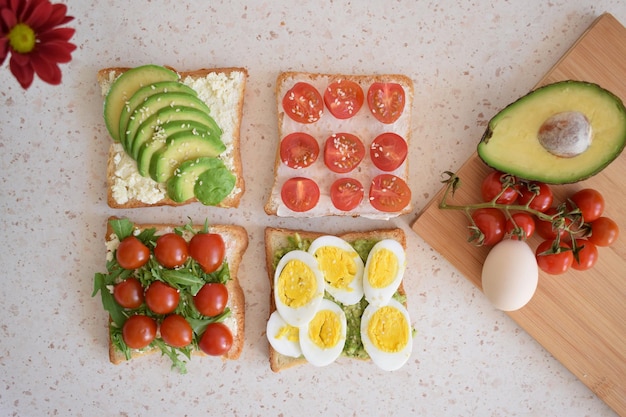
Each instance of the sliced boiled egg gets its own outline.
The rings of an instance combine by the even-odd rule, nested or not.
[[[324,293],[324,280],[322,272],[319,270],[316,259],[306,251],[296,250],[289,252],[282,257],[277,266],[274,276],[274,298],[277,310],[284,320],[292,326],[299,327],[307,323],[312,319],[316,312]]]
[[[365,265],[363,280],[364,295],[368,302],[377,306],[381,306],[387,304],[400,285],[403,277],[406,265],[406,255],[403,246],[395,240],[391,239],[385,239],[376,243],[370,252]]]
[[[337,301],[345,305],[352,305],[357,303],[363,298],[363,277],[364,265],[362,260],[354,248],[347,242],[339,237],[331,236],[321,236],[313,241],[310,246],[308,252],[315,257],[324,276],[326,289],[332,296]]]
[[[300,357],[302,354],[299,341],[299,328],[289,325],[280,315],[278,311],[274,311],[271,315],[267,323],[266,330],[267,337],[270,344],[278,353],[291,357]]]
[[[374,363],[383,370],[391,371],[396,370],[403,366],[411,355],[413,342],[409,314],[405,307],[395,299],[391,299],[387,305],[382,306],[368,305],[364,311],[361,321],[361,337],[364,348]]]
[[[308,362],[315,366],[325,366],[335,361],[340,355],[345,345],[347,329],[347,322],[345,314],[341,308],[335,303],[327,299],[323,299],[316,314],[309,323],[299,328],[299,333],[300,345],[304,356]]]

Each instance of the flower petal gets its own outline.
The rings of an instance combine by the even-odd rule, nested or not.
[[[66,63],[71,61],[71,52],[77,47],[71,43],[63,42],[46,42],[48,43],[38,45],[36,52],[41,58],[51,62],[62,63]]]
[[[0,9],[0,19],[7,27],[7,31],[18,23],[17,17],[15,13],[15,12],[8,8],[2,8],[4,9]]]
[[[0,39],[0,66],[2,66],[8,54],[9,50],[9,42],[7,38],[3,37],[1,38]]]
[[[9,63],[10,69],[13,74],[23,88],[26,89],[32,84],[34,77],[34,70],[30,64],[24,66],[16,64],[13,58],[16,55],[12,55],[11,59]]]
[[[43,81],[53,85],[57,85],[61,83],[62,76],[61,71],[57,64],[53,62],[48,61],[44,59],[35,53],[32,56],[31,62],[34,69],[37,74]]]
[[[41,43],[52,41],[68,41],[74,34],[76,29],[70,28],[55,28],[42,33],[38,34],[38,38]]]
[[[40,2],[39,4],[35,4],[30,14],[24,17],[24,23],[28,25],[36,32],[42,31],[42,29],[50,24],[49,20],[53,9],[51,3],[47,2]]]

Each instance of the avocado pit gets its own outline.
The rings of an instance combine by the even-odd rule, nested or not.
[[[540,127],[538,133],[538,139],[541,145],[549,152],[559,157],[568,158],[574,157],[586,151],[591,144],[592,136],[591,124],[587,118],[583,113],[576,111],[567,111],[555,114],[548,118]]]

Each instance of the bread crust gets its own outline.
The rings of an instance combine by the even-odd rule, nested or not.
[[[276,309],[274,298],[274,289],[273,287],[275,270],[274,265],[274,254],[282,248],[289,245],[288,238],[297,234],[303,239],[313,240],[316,238],[327,234],[327,233],[271,227],[267,227],[264,232],[265,242],[265,254],[266,268],[270,284],[269,305],[269,310],[268,319]],[[370,239],[374,240],[393,239],[399,242],[406,251],[406,236],[403,230],[399,228],[390,228],[388,229],[379,229],[362,232],[347,232],[340,234],[333,234],[349,242],[351,242],[361,239]],[[303,357],[295,358],[283,355],[279,353],[268,343],[270,368],[273,372],[277,372],[308,363]],[[407,295],[402,281],[398,289],[398,293],[402,295]]]
[[[223,74],[229,76],[234,72],[243,73],[242,83],[238,87],[237,117],[238,123],[235,124],[233,132],[233,148],[232,153],[233,173],[236,177],[235,190],[217,205],[217,207],[228,208],[235,208],[239,206],[242,197],[245,192],[245,184],[240,147],[241,124],[243,116],[243,111],[245,87],[248,75],[247,69],[239,67],[209,68],[198,69],[189,71],[178,71],[171,67],[165,66],[179,74],[181,80],[190,77],[194,79],[201,79],[212,73]],[[146,203],[136,199],[130,199],[124,203],[118,203],[113,196],[115,164],[114,159],[116,154],[115,145],[113,142],[109,148],[107,163],[107,203],[109,207],[122,209],[158,206],[182,206],[198,201],[195,197],[184,202],[176,202],[166,196],[162,199],[154,203]],[[114,79],[132,67],[111,67],[98,70],[96,77],[104,98],[112,78]]]
[[[233,344],[231,349],[221,358],[231,360],[235,360],[239,358],[243,349],[245,338],[245,296],[238,277],[238,272],[244,254],[248,246],[248,236],[246,231],[243,227],[234,225],[211,225],[208,232],[221,234],[226,244],[226,250],[225,257],[228,263],[231,278],[226,284],[229,296],[228,306],[231,310],[231,316],[235,321],[237,330],[233,332]],[[180,225],[157,223],[148,223],[144,224],[135,224],[135,228],[141,231],[146,229],[155,228],[157,235],[165,233]],[[109,332],[108,346],[110,363],[119,364],[126,361],[126,356],[113,345]],[[161,352],[158,348],[140,350],[131,350],[131,359]],[[114,232],[109,221],[118,218],[110,217],[108,222],[105,240],[109,241]],[[193,350],[191,354],[199,356],[207,356],[203,351]],[[205,226],[193,225],[194,230],[201,230]]]

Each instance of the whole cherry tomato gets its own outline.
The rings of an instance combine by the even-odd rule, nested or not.
[[[570,199],[581,212],[585,222],[592,222],[601,216],[605,207],[605,201],[601,193],[594,189],[587,188],[578,191],[571,196]]]
[[[221,235],[214,233],[196,233],[191,239],[189,243],[189,255],[198,262],[205,273],[212,273],[219,269],[223,263],[225,255],[225,243]]]
[[[136,237],[131,235],[121,241],[116,251],[116,259],[122,268],[130,270],[136,269],[141,267],[147,263],[150,257],[150,249]]]
[[[578,270],[582,271],[587,270],[593,267],[597,261],[599,254],[596,245],[589,241],[584,239],[577,239],[576,244],[579,249],[576,256],[575,256],[572,264],[572,268]]]
[[[495,208],[481,208],[474,211],[471,216],[476,226],[484,236],[483,242],[475,242],[487,246],[494,245],[503,239],[505,231],[506,218],[503,212]]]
[[[616,222],[609,218],[602,216],[590,223],[591,227],[591,234],[588,238],[588,240],[598,246],[604,247],[612,245],[617,239],[619,235],[619,228]]]
[[[223,355],[229,351],[233,343],[233,339],[232,332],[224,323],[218,322],[216,323],[210,323],[201,337],[198,343],[199,348],[208,355],[217,356]]]
[[[563,274],[571,267],[574,260],[574,256],[570,246],[566,243],[560,241],[560,248],[558,253],[546,253],[553,247],[553,240],[547,240],[540,243],[536,250],[536,257],[539,268],[548,274],[555,275]]]
[[[535,222],[533,216],[527,213],[523,212],[520,212],[512,214],[511,219],[507,219],[505,227],[505,234],[510,235],[511,239],[518,240],[526,240],[530,238],[534,234],[535,228]]]
[[[161,281],[155,281],[149,285],[145,293],[145,302],[150,310],[157,314],[168,314],[174,311],[178,305],[180,297],[179,293],[176,289]]]
[[[159,263],[166,268],[175,268],[184,264],[188,257],[188,245],[185,239],[181,236],[175,233],[167,233],[158,237],[154,251],[154,255]]]
[[[183,316],[177,314],[173,314],[168,316],[161,322],[160,329],[161,336],[164,342],[172,347],[181,348],[187,346],[192,342],[193,336],[193,331],[191,326]]]
[[[134,349],[141,349],[147,346],[155,339],[157,330],[157,324],[155,320],[145,315],[132,315],[127,319],[122,328],[122,338],[128,347]]]
[[[551,187],[547,184],[540,182],[532,182],[527,185],[521,185],[519,188],[519,195],[517,203],[521,205],[526,205],[530,208],[544,213],[553,203],[553,193]]]
[[[553,227],[553,225],[551,221],[536,219],[535,226],[535,230],[538,235],[544,239],[549,240],[554,240],[557,235],[557,231]],[[543,213],[549,216],[554,216],[559,211],[554,207],[550,207]],[[570,236],[568,232],[563,228],[560,232],[560,236],[561,240],[569,240]],[[564,221],[566,226],[571,224],[571,219],[565,219]]]
[[[144,298],[144,291],[142,285],[136,278],[130,277],[114,286],[113,293],[114,298],[121,307],[129,309],[135,309],[142,305]]]
[[[511,177],[514,181],[514,177],[499,171],[491,171],[483,180],[481,186],[481,193],[483,200],[487,202],[491,201],[502,192],[502,193],[495,202],[499,204],[513,204],[516,200],[518,196],[517,188],[514,186],[508,186],[504,189],[504,182],[507,177]]]
[[[219,315],[225,310],[229,297],[226,285],[219,283],[206,283],[194,297],[194,304],[198,310],[202,315],[211,317]]]

